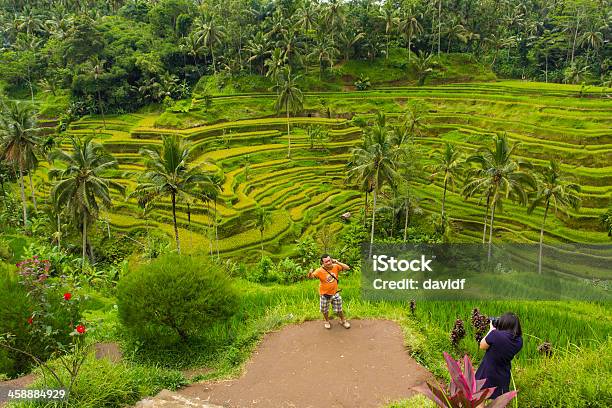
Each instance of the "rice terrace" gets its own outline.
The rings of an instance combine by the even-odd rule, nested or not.
[[[53,2],[0,0],[0,332],[0,406],[15,407],[405,407],[612,407],[612,309],[610,291],[612,256],[612,88],[609,3],[588,0],[487,2],[483,1],[239,1],[144,0]],[[425,264],[427,247],[441,252],[433,265],[447,257],[451,277],[459,277],[464,265],[493,292],[473,288],[457,298],[447,292],[371,291],[368,268],[373,249],[411,250]],[[501,252],[515,259],[512,267],[490,259]],[[482,250],[475,261],[467,248]]]

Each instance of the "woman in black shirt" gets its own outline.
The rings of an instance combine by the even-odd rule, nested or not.
[[[509,312],[500,317],[495,328],[490,322],[490,330],[480,343],[480,348],[486,350],[485,355],[476,373],[476,379],[487,379],[483,388],[496,387],[495,391],[490,398],[495,398],[509,391],[511,371],[511,361],[516,354],[521,350],[523,344],[522,337],[522,331],[518,317],[514,314]]]

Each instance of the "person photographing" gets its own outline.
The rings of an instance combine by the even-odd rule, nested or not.
[[[486,379],[484,388],[496,387],[493,393],[489,398],[496,398],[502,394],[509,392],[509,388],[511,376],[511,362],[514,357],[521,349],[523,345],[522,335],[522,331],[519,319],[514,313],[508,312],[503,315],[498,319],[490,319],[490,329],[486,336],[481,339],[480,348],[487,351],[475,375],[476,379]]]
[[[339,292],[338,287],[339,282],[338,277],[341,271],[350,270],[349,266],[332,258],[327,254],[323,254],[320,259],[322,265],[315,270],[311,269],[308,274],[308,278],[318,278],[320,282],[319,286],[320,302],[320,310],[325,320],[324,328],[331,329],[331,324],[329,320],[329,307],[331,303],[333,312],[340,318],[341,325],[347,329],[350,328],[350,324],[346,319],[343,313],[342,306],[342,299]]]

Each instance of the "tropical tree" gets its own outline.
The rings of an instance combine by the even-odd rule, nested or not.
[[[248,43],[246,49],[251,55],[247,61],[250,63],[258,60],[260,63],[260,74],[263,75],[265,71],[264,65],[265,61],[265,57],[269,54],[269,39],[265,36],[263,32],[259,31],[255,35]]]
[[[305,0],[298,9],[296,13],[296,26],[301,29],[304,33],[308,33],[315,25],[317,21],[317,11],[316,3],[313,5],[309,0]]]
[[[419,52],[416,57],[412,65],[414,68],[415,73],[418,79],[418,85],[423,86],[426,79],[433,71],[434,66],[435,66],[432,55]]]
[[[266,60],[264,64],[267,68],[266,77],[270,76],[274,78],[276,83],[277,91],[278,93],[279,89],[279,77],[287,62],[287,59],[283,51],[279,48],[275,48],[270,55],[270,58]]]
[[[408,57],[408,62],[410,63],[412,53],[411,48],[412,39],[416,36],[420,35],[424,31],[416,16],[410,10],[404,14],[400,21],[399,25],[399,29],[403,34],[407,43]]]
[[[488,259],[491,255],[492,241],[496,207],[501,207],[502,199],[510,197],[522,204],[527,204],[527,194],[525,187],[535,188],[535,181],[530,173],[522,170],[521,167],[528,167],[527,163],[519,163],[512,157],[519,143],[510,146],[506,135],[501,136],[496,135],[494,142],[494,149],[487,147],[482,149],[477,153],[469,157],[466,162],[478,164],[479,168],[470,170],[462,193],[468,198],[479,192],[484,192],[490,198],[489,202],[491,209],[490,220]]]
[[[421,103],[412,102],[407,105],[405,111],[401,118],[401,122],[404,127],[408,130],[410,137],[414,140],[415,137],[421,135],[421,131],[425,123],[427,112],[427,108]]]
[[[141,197],[146,196],[149,201],[158,200],[169,196],[172,206],[173,222],[177,252],[180,253],[180,244],[176,213],[176,206],[177,200],[182,200],[187,196],[198,198],[198,188],[205,184],[210,182],[210,177],[197,167],[192,165],[191,149],[189,145],[185,144],[179,136],[164,136],[161,148],[144,148],[139,151],[144,159],[145,169],[141,175],[138,185],[131,196]]]
[[[334,40],[330,36],[320,35],[311,50],[310,54],[308,54],[308,58],[314,58],[318,62],[319,68],[319,78],[321,81],[323,72],[325,68],[324,62],[328,62],[331,69],[333,64],[333,60],[337,52],[336,46]]]
[[[575,211],[579,208],[581,201],[578,195],[581,189],[579,185],[565,180],[561,172],[559,164],[555,161],[551,160],[549,165],[541,170],[534,199],[528,209],[530,215],[536,207],[544,205],[544,213],[540,233],[538,264],[538,273],[542,273],[542,255],[543,237],[546,220],[549,209],[551,204],[556,213],[559,208],[572,207]]]
[[[41,142],[39,135],[41,128],[38,126],[34,106],[21,102],[9,101],[0,105],[0,157],[18,170],[23,216],[23,221],[24,227],[27,227],[27,207],[23,177],[25,172],[31,169],[38,160],[36,156],[36,152]]]
[[[362,146],[354,148],[351,152],[352,156],[351,163],[352,167],[349,171],[349,176],[356,178],[360,185],[371,185],[373,193],[373,203],[370,242],[370,256],[371,254],[374,237],[376,208],[377,204],[377,195],[386,184],[394,188],[397,178],[397,169],[399,165],[399,151],[392,146],[389,129],[386,124],[386,119],[384,113],[378,113],[375,125],[368,129],[364,136],[367,140]]]
[[[276,109],[278,114],[284,107],[286,113],[287,123],[288,149],[287,157],[291,158],[291,147],[290,124],[290,113],[295,114],[303,109],[303,96],[302,92],[295,82],[300,76],[291,76],[291,68],[288,68],[282,76],[281,81],[278,85],[274,87],[277,91]]]
[[[514,46],[516,43],[516,37],[512,36],[504,36],[500,34],[492,34],[488,37],[484,39],[485,42],[489,44],[490,48],[492,48],[494,52],[493,59],[491,63],[491,67],[494,66],[500,50]]]
[[[88,241],[88,227],[97,221],[101,209],[110,208],[112,204],[110,190],[113,189],[123,194],[125,190],[123,186],[106,176],[107,171],[118,167],[117,161],[98,144],[89,137],[82,140],[77,138],[71,138],[72,150],[69,154],[61,150],[54,150],[49,155],[50,161],[58,160],[63,163],[63,168],[52,169],[49,173],[50,180],[58,180],[51,192],[51,200],[54,205],[56,213],[63,212],[70,216],[74,224],[80,227],[82,235],[82,264],[84,268]]]
[[[263,257],[264,246],[263,245],[263,240],[264,232],[266,227],[271,224],[271,216],[269,212],[263,207],[259,207],[256,211],[255,218],[254,223],[255,221],[255,227],[259,230],[260,234],[261,256]]]
[[[433,157],[434,163],[431,167],[432,173],[431,175],[432,179],[442,174],[444,180],[442,204],[441,207],[441,217],[445,219],[445,199],[448,185],[454,186],[455,181],[462,171],[463,161],[461,152],[457,150],[454,144],[446,143],[443,151],[438,151]]]
[[[106,128],[106,124],[104,110],[101,97],[100,90],[100,85],[99,83],[100,77],[104,72],[104,66],[107,61],[99,59],[97,56],[91,61],[91,71],[93,75],[96,84],[96,88],[98,103],[99,108],[102,116],[104,128]]]
[[[197,60],[198,56],[203,52],[206,47],[204,45],[200,40],[200,37],[195,34],[196,33],[192,33],[182,38],[180,46],[186,53],[192,57],[194,65],[199,73],[200,71]]]
[[[195,20],[196,34],[198,37],[198,41],[206,46],[210,50],[212,58],[213,72],[217,74],[216,66],[215,47],[222,45],[225,38],[226,34],[222,26],[217,23],[213,17],[207,21],[199,17]]]
[[[386,48],[385,59],[388,59],[390,37],[394,27],[398,25],[399,19],[398,19],[396,10],[391,3],[387,2],[380,9],[380,17],[383,21],[385,27],[386,43]]]

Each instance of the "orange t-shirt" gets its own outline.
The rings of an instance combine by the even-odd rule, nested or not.
[[[334,264],[329,272],[329,273],[322,267],[319,268],[312,274],[320,280],[319,291],[320,295],[328,294],[329,295],[335,295],[338,289],[338,281],[336,280],[340,271],[342,271],[342,267],[338,264]],[[336,278],[335,280],[330,274],[333,274]]]

